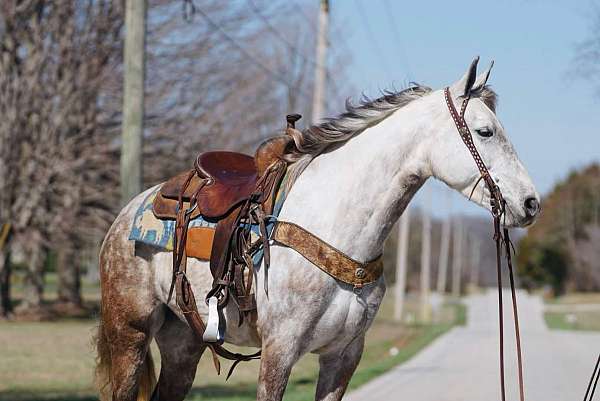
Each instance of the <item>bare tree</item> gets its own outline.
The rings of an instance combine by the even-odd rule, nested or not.
[[[121,3],[106,0],[83,2],[36,0],[8,0],[0,4],[0,129],[0,224],[11,222],[12,234],[5,250],[12,249],[15,256],[24,255],[23,262],[27,267],[24,309],[40,308],[44,283],[43,268],[47,253],[51,251],[56,254],[59,283],[59,301],[76,307],[81,303],[80,274],[83,250],[96,249],[119,206],[119,129],[122,117],[122,34],[123,12]],[[196,0],[188,22],[182,17],[182,3],[163,0],[150,0],[148,8],[146,111],[144,137],[144,186],[153,185],[191,166],[195,154],[211,148],[228,148],[234,150],[253,150],[259,142],[283,128],[285,112],[310,110],[313,65],[308,58],[315,34],[299,15],[289,13],[289,3],[256,3],[270,18],[270,24],[291,46],[280,40],[242,3],[231,4],[215,0]],[[343,75],[344,65],[339,64],[338,75]],[[0,278],[5,270],[0,263]],[[0,259],[7,254],[1,249]]]
[[[2,3],[3,36],[1,40],[0,77],[0,111],[5,118],[0,123],[0,148],[4,151],[0,158],[6,172],[0,184],[3,199],[0,203],[0,215],[11,221],[13,229],[12,246],[19,248],[26,259],[25,291],[21,309],[40,309],[43,286],[43,268],[48,248],[56,248],[63,263],[59,265],[61,281],[60,296],[64,301],[79,303],[78,288],[67,288],[78,283],[78,278],[69,277],[77,272],[72,252],[80,245],[79,229],[83,220],[97,218],[97,210],[104,210],[110,197],[95,188],[96,182],[89,180],[91,174],[100,169],[104,175],[110,157],[108,138],[97,134],[99,123],[99,91],[104,71],[119,40],[120,24],[120,9],[108,1],[77,3],[67,1],[55,2],[39,1],[8,1]]]
[[[600,94],[600,3],[592,3],[590,13],[590,31],[588,37],[581,41],[576,48],[574,62],[574,71],[577,76],[590,81],[598,94]]]

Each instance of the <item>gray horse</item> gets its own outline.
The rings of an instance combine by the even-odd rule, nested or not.
[[[457,132],[444,101],[443,91],[417,86],[348,108],[341,116],[310,128],[294,138],[298,152],[290,169],[293,184],[279,218],[300,225],[358,261],[369,261],[381,254],[386,237],[413,196],[428,178],[434,177],[468,197],[475,185],[472,201],[489,209],[489,191],[478,181],[479,171]],[[351,286],[338,281],[317,268],[292,249],[272,245],[268,298],[264,288],[264,268],[257,269],[256,291],[257,311],[239,327],[237,311],[233,305],[225,310],[228,343],[262,348],[257,400],[282,400],[292,366],[307,352],[318,353],[320,366],[316,395],[318,401],[340,401],[361,357],[365,335],[377,312],[386,290],[383,277],[357,295]],[[158,382],[157,399],[165,401],[183,400],[192,385],[198,362],[206,346],[198,342],[173,300],[167,302],[172,273],[172,253],[128,241],[134,214],[147,195],[148,191],[134,198],[121,212],[107,234],[100,255],[102,298],[102,319],[98,337],[98,376],[104,387],[104,398],[116,401],[147,400],[154,388],[149,342],[155,338],[160,349],[162,365]],[[489,69],[478,76],[473,62],[465,76],[449,87],[457,105],[466,94],[471,96],[465,117],[473,133],[475,144],[507,201],[506,225],[525,226],[532,223],[538,214],[539,196],[495,114],[496,96],[486,85]],[[188,261],[188,272],[202,317],[206,320],[208,311],[203,300],[213,281],[207,264],[196,259]]]

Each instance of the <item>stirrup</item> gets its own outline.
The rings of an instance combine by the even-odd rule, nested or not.
[[[222,311],[218,307],[218,298],[215,296],[211,296],[208,301],[209,312],[208,319],[205,330],[203,334],[203,341],[209,343],[215,343],[222,344],[224,340],[225,328],[225,321],[222,315]]]

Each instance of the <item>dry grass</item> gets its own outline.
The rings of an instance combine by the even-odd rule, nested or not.
[[[66,400],[71,401],[84,401],[96,399],[92,383],[94,355],[91,339],[96,323],[90,320],[34,323],[20,322],[0,322],[0,401]],[[366,350],[352,385],[363,382],[411,356],[441,333],[445,332],[457,319],[457,309],[449,306],[444,308],[444,322],[434,325],[401,325],[391,320],[391,297],[386,297],[380,313],[368,334]],[[228,383],[214,372],[210,356],[207,352],[200,363],[193,391],[187,399],[250,400],[255,399],[255,384],[258,373],[259,361],[254,361],[240,365]],[[314,393],[314,388],[318,364],[316,355],[308,355],[301,360],[294,369],[285,400],[310,399]],[[400,347],[401,355],[391,358],[388,351],[392,347]],[[406,313],[413,314],[417,306],[409,299]],[[159,360],[157,349],[153,347],[155,357]]]
[[[570,293],[556,298],[549,301],[549,303],[554,304],[576,305],[579,304],[600,304],[600,293]]]
[[[0,400],[17,400],[21,398],[34,400],[33,395],[37,394],[41,399],[41,394],[50,396],[54,393],[63,394],[67,391],[75,393],[86,390],[90,394],[91,384],[91,374],[94,364],[94,357],[91,339],[94,323],[89,321],[83,322],[28,322],[0,323],[0,361]]]

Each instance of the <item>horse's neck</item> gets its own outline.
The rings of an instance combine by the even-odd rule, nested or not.
[[[363,132],[336,150],[319,156],[308,166],[295,183],[284,206],[280,218],[300,225],[358,261],[367,261],[376,257],[382,252],[383,244],[391,229],[413,196],[430,174],[425,154],[423,122],[410,117],[410,106],[397,111],[385,120]]]

